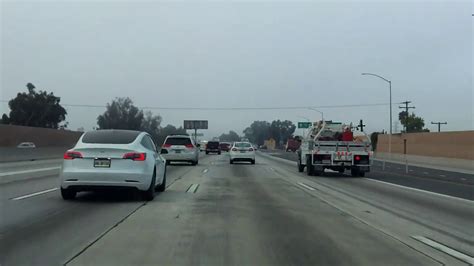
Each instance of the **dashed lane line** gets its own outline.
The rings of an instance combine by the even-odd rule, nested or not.
[[[45,168],[40,168],[28,170],[14,171],[10,172],[0,173],[0,177],[14,175],[23,174],[39,172],[54,170],[58,170],[62,168],[60,167],[49,167]]]
[[[412,238],[421,242],[433,248],[443,252],[451,256],[467,263],[471,265],[474,265],[474,258],[470,256],[458,251],[451,248],[440,243],[425,237],[421,236],[412,236]]]
[[[44,194],[58,190],[58,188],[51,188],[46,190],[33,193],[22,196],[17,197],[10,199],[16,201],[18,200],[21,200],[36,196]]]
[[[312,187],[305,184],[301,182],[298,182],[297,184],[311,191],[312,191],[316,190]]]

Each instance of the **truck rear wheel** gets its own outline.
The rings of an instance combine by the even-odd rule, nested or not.
[[[312,164],[311,160],[311,156],[308,156],[307,158],[306,167],[306,171],[308,176],[313,176],[314,174],[314,166]]]
[[[324,170],[313,170],[314,175],[317,176],[322,176],[324,174]]]
[[[352,177],[356,177],[360,176],[360,170],[357,168],[352,168],[351,171],[351,175]]]
[[[301,172],[303,172],[305,167],[305,166],[301,164],[301,158],[299,158],[297,162],[298,171]]]

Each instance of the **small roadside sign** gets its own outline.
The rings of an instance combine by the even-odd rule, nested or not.
[[[298,122],[298,128],[310,128],[312,124],[311,122]]]

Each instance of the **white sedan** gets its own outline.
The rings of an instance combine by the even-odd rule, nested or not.
[[[35,144],[32,142],[24,142],[20,143],[17,147],[18,148],[26,149],[31,148],[36,148]]]
[[[232,164],[236,161],[248,161],[252,163],[250,164],[255,164],[255,150],[251,143],[247,142],[235,142],[231,148],[229,153],[230,157],[230,164]]]
[[[62,169],[60,175],[60,184],[61,194],[64,200],[74,199],[77,192],[97,190],[112,188],[129,188],[139,190],[145,200],[153,200],[156,191],[164,191],[166,187],[166,160],[158,153],[152,138],[145,132],[122,130],[98,130],[84,133],[78,141],[74,148],[65,152]]]

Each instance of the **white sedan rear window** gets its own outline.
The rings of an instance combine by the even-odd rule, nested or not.
[[[96,131],[91,131],[86,133],[82,139],[82,143],[99,144],[128,144],[133,142],[141,132],[137,131],[121,130],[98,130]]]
[[[240,142],[242,143],[235,143],[235,147],[242,148],[250,148],[251,146],[251,144],[250,143],[246,143]]]

